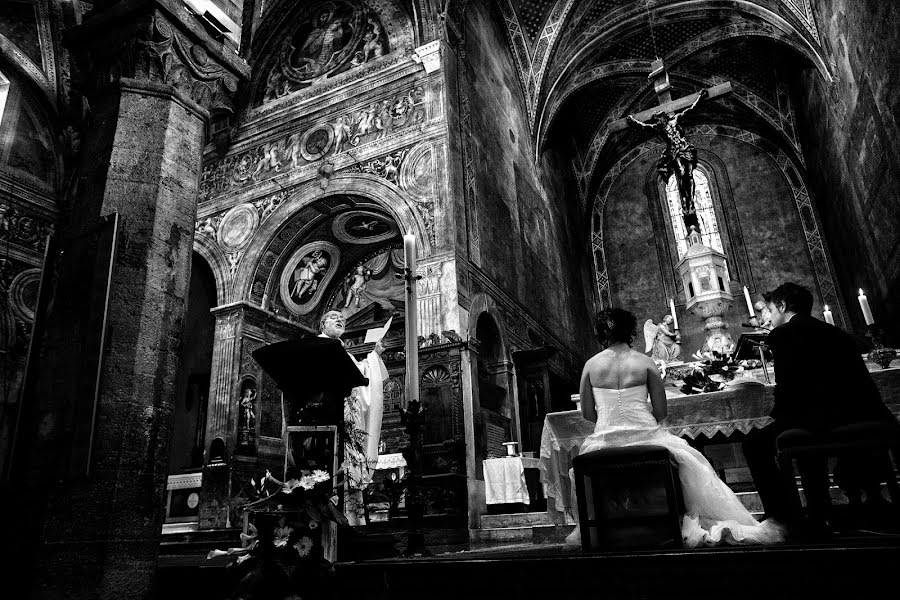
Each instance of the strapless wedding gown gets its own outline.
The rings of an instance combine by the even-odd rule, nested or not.
[[[784,541],[784,527],[771,519],[759,523],[744,506],[733,491],[721,480],[705,457],[681,438],[662,429],[652,414],[646,384],[617,390],[593,388],[594,404],[596,408],[597,420],[593,433],[586,438],[580,449],[581,454],[604,448],[638,445],[656,445],[666,447],[676,460],[684,498],[686,513],[682,521],[682,533],[685,545],[689,547],[722,543],[749,544],[766,544]],[[580,532],[577,526],[566,543],[580,545]]]

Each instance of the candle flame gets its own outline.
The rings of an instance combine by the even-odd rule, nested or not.
[[[864,293],[862,288],[859,289],[859,294],[860,296],[864,296]]]
[[[827,304],[824,306],[824,310],[826,311],[829,311],[829,308]]]

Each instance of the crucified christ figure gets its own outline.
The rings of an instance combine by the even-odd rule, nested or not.
[[[666,148],[660,157],[657,164],[657,172],[668,182],[674,172],[675,173],[683,214],[687,221],[695,212],[693,171],[697,162],[697,149],[686,139],[684,130],[679,124],[679,119],[685,114],[695,108],[698,103],[709,95],[708,91],[704,89],[699,94],[695,101],[689,106],[678,112],[670,113],[662,110],[654,113],[650,118],[650,122],[646,123],[639,120],[630,114],[627,118],[630,123],[643,127],[652,129],[664,138],[666,142]]]

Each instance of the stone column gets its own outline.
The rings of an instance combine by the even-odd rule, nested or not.
[[[216,319],[205,439],[203,476],[199,514],[199,525],[201,529],[217,529],[229,526],[229,483],[231,475],[230,458],[234,448],[237,424],[236,420],[237,386],[241,333],[245,303],[239,303],[218,307],[212,311]]]
[[[178,0],[124,0],[93,10],[78,27],[68,31],[65,40],[87,81],[82,82],[91,110],[83,141],[78,185],[63,216],[62,239],[78,237],[91,229],[105,214],[119,213],[119,238],[112,273],[93,430],[92,455],[86,473],[76,478],[64,466],[70,439],[71,400],[79,393],[71,377],[73,344],[59,341],[65,327],[50,312],[34,412],[22,436],[34,440],[19,471],[31,485],[32,505],[24,516],[40,544],[33,578],[36,597],[119,598],[150,598],[156,568],[164,511],[176,373],[180,361],[182,325],[189,280],[196,206],[206,125],[210,116],[230,111],[231,96],[250,71],[244,62],[211,38]]]

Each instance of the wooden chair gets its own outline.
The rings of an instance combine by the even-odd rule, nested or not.
[[[663,446],[642,445],[598,450],[575,457],[573,463],[579,520],[583,550],[590,551],[645,547],[682,548],[682,540],[680,519],[684,511],[684,502],[676,464],[670,452]]]
[[[813,432],[803,429],[791,429],[783,432],[776,438],[777,458],[781,472],[784,476],[784,484],[791,496],[794,516],[798,517],[801,510],[801,504],[793,468],[793,460],[811,458],[826,460],[831,457],[859,455],[876,455],[880,452],[886,453],[891,470],[887,477],[887,486],[894,507],[900,509],[900,486],[897,481],[898,469],[900,469],[900,427],[891,422],[860,422],[835,428],[826,432]]]

